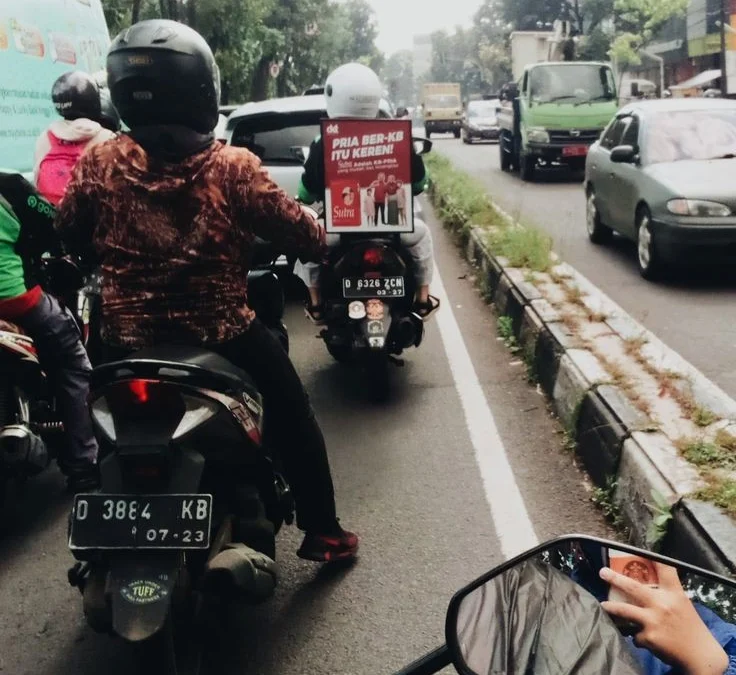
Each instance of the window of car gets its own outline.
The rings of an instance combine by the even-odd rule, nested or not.
[[[320,133],[320,121],[327,114],[320,111],[310,111],[290,114],[275,113],[243,118],[236,123],[233,132],[231,144],[238,147],[245,147],[258,156],[264,163],[301,165],[303,161],[300,156],[298,149],[308,147]]]
[[[460,100],[458,96],[453,94],[434,94],[425,96],[425,106],[429,108],[447,108],[460,107]]]
[[[640,127],[638,117],[633,116],[628,119],[628,123],[624,131],[620,141],[620,145],[627,145],[635,148],[639,148],[639,131]]]
[[[475,101],[469,103],[467,109],[468,118],[487,118],[496,116],[496,111],[501,102],[487,101]]]
[[[600,144],[605,149],[610,150],[619,145],[629,121],[631,117],[619,117],[613,120],[602,136]]]
[[[700,160],[715,159],[736,154],[736,107],[732,108],[719,107],[712,109],[683,110],[660,112],[647,119],[644,146],[647,163],[656,163],[689,160]]]

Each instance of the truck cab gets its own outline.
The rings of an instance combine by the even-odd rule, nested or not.
[[[422,112],[424,120],[424,129],[426,137],[430,138],[432,133],[452,133],[456,138],[460,138],[463,111],[462,107],[460,83],[425,83],[422,89]]]
[[[506,96],[499,113],[501,166],[503,170],[518,169],[523,180],[532,180],[538,166],[566,165],[575,170],[583,170],[588,149],[599,137],[618,109],[618,98],[613,70],[609,64],[601,62],[549,61],[526,65],[512,96]]]

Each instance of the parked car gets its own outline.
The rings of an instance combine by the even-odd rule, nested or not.
[[[477,139],[484,140],[498,140],[500,132],[500,128],[498,124],[497,113],[501,104],[499,99],[490,99],[488,100],[475,100],[468,103],[462,117],[462,123],[461,136],[464,143],[469,144]]]
[[[587,230],[591,242],[601,244],[610,241],[614,231],[637,242],[637,260],[642,277],[654,280],[675,263],[713,262],[718,259],[734,259],[736,253],[736,101],[721,99],[672,99],[635,102],[622,108],[591,149],[586,162]]]

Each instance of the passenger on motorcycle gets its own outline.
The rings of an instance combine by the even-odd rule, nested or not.
[[[328,76],[325,86],[327,113],[330,118],[347,117],[373,119],[378,117],[382,88],[379,78],[369,67],[356,63],[348,63],[339,67]],[[400,234],[401,241],[413,258],[417,287],[414,310],[426,320],[439,306],[439,301],[430,294],[430,284],[433,278],[434,262],[431,232],[425,223],[415,219],[413,233]],[[325,186],[324,152],[322,138],[318,137],[311,145],[309,155],[305,164],[299,192],[299,199],[306,204],[324,200]],[[309,298],[306,310],[309,317],[316,323],[322,323],[323,307],[319,286],[320,264],[301,260],[296,263],[295,272],[308,288]],[[411,169],[413,194],[418,195],[425,189],[426,171],[421,156],[413,152]],[[327,246],[336,246],[339,242],[339,235],[327,235]],[[376,220],[379,212],[377,208]]]
[[[214,139],[220,92],[219,69],[205,40],[191,28],[173,21],[153,20],[138,23],[113,40],[108,57],[108,82],[114,104],[129,132],[86,153],[78,164],[56,221],[69,250],[101,266],[103,281],[102,339],[110,356],[119,357],[144,347],[159,344],[199,345],[218,353],[249,373],[264,396],[267,442],[279,452],[296,499],[298,526],[307,533],[297,555],[308,560],[327,561],[355,556],[359,537],[342,529],[336,516],[333,485],[323,436],[298,374],[278,339],[260,322],[248,304],[246,281],[256,236],[267,241],[286,253],[319,260],[325,244],[321,225],[272,181],[255,156],[245,148],[229,147]]]
[[[56,206],[61,201],[71,176],[71,171],[81,155],[90,147],[114,137],[114,133],[103,126],[100,90],[93,78],[84,72],[74,71],[65,74],[58,78],[52,87],[52,99],[55,107],[62,119],[53,122],[48,129],[41,134],[36,143],[35,155],[34,178],[39,191],[47,200]]]
[[[59,453],[58,464],[67,478],[69,490],[82,491],[96,487],[98,479],[96,463],[98,448],[87,406],[91,365],[81,341],[79,329],[74,319],[53,296],[45,293],[33,275],[31,259],[39,260],[43,253],[61,254],[60,243],[53,227],[54,209],[42,199],[30,183],[19,174],[0,174],[0,318],[18,324],[34,341],[40,363],[52,384],[65,429],[65,442]]]

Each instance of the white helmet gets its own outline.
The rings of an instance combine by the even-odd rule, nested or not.
[[[325,85],[325,92],[327,113],[330,118],[349,117],[374,118],[378,116],[382,91],[380,80],[376,73],[368,67],[358,63],[348,63],[339,67],[328,76]]]

